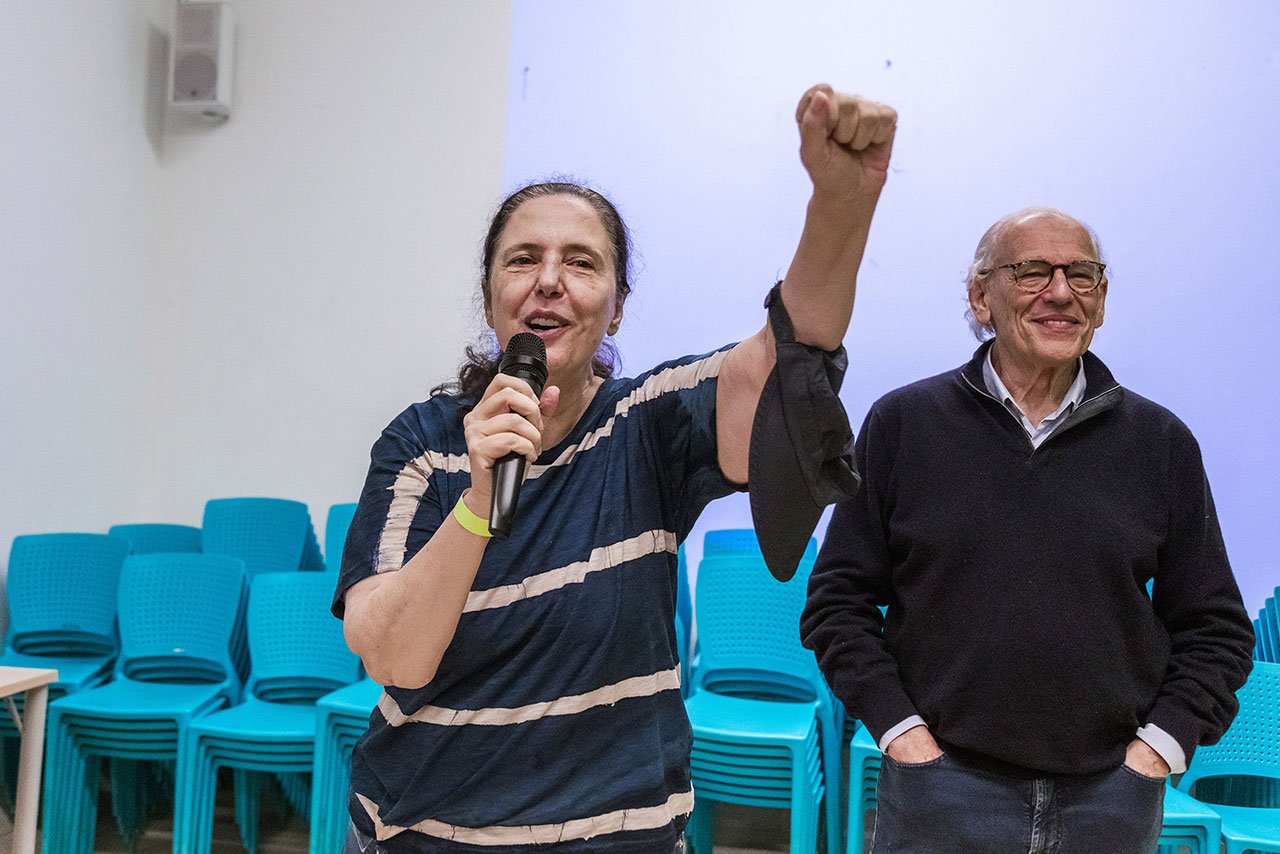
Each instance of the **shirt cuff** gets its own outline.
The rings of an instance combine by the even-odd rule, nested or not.
[[[886,731],[879,741],[878,746],[882,753],[886,751],[890,743],[900,735],[912,728],[916,726],[925,725],[924,719],[919,715],[911,715]]]
[[[1181,774],[1187,770],[1186,754],[1174,738],[1162,729],[1154,724],[1148,723],[1137,730],[1136,735],[1162,757],[1169,766],[1172,774]]]

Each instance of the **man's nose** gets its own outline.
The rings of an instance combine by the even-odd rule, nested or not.
[[[1051,272],[1051,278],[1043,294],[1046,299],[1055,302],[1069,302],[1073,293],[1068,282],[1065,267],[1055,267]]]

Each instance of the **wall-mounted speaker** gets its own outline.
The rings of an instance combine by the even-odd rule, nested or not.
[[[175,7],[175,17],[170,55],[170,104],[175,108],[221,119],[229,117],[231,106],[232,49],[234,28],[232,8],[228,4],[220,2],[178,2]]]

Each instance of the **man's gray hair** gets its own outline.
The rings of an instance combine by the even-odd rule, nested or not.
[[[1096,233],[1091,227],[1055,208],[1044,206],[1032,206],[1007,215],[992,225],[981,238],[975,250],[974,256],[965,276],[965,286],[966,304],[965,317],[972,332],[980,342],[995,336],[995,330],[989,326],[979,323],[968,304],[968,292],[971,287],[989,277],[993,271],[996,249],[1004,235],[1010,228],[1041,216],[1052,216],[1079,226],[1086,232],[1090,239],[1095,260],[1104,261],[1101,244]]]

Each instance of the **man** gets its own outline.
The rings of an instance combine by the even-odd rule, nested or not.
[[[801,631],[837,695],[884,750],[873,852],[1120,854],[1153,852],[1160,829],[1165,776],[1184,770],[1197,745],[1217,741],[1238,710],[1234,695],[1251,668],[1252,628],[1228,563],[1197,443],[1184,424],[1165,409],[1119,386],[1088,346],[1103,320],[1108,283],[1096,238],[1085,226],[1056,210],[1035,207],[1001,219],[981,238],[967,282],[972,324],[984,342],[967,366],[893,391],[872,407],[855,446],[863,482],[855,498],[838,505],[812,576]]]

